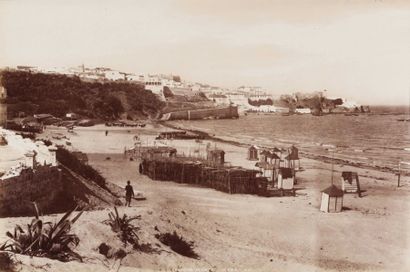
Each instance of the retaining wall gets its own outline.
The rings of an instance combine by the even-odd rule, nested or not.
[[[36,202],[41,212],[44,212],[52,208],[51,206],[55,204],[63,189],[60,170],[54,166],[39,166],[35,169],[29,168],[23,170],[19,176],[14,177],[2,180],[0,180],[0,217],[8,216],[27,215],[33,215],[35,214],[32,202]]]

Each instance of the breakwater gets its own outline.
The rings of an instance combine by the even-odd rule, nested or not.
[[[239,117],[238,110],[238,106],[230,106],[224,107],[219,107],[204,109],[185,110],[172,112],[164,114],[161,120],[189,120],[212,119],[230,119]]]

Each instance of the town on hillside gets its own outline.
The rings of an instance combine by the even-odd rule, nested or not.
[[[85,83],[127,83],[139,85],[153,93],[159,100],[167,104],[161,110],[163,120],[183,119],[224,118],[235,118],[241,115],[251,113],[276,113],[284,115],[295,114],[310,114],[314,115],[333,114],[357,114],[370,112],[370,108],[339,97],[335,98],[327,97],[327,90],[308,93],[296,92],[291,94],[273,95],[269,90],[256,86],[242,86],[231,89],[214,86],[207,84],[187,81],[176,75],[154,74],[145,74],[124,72],[105,67],[90,68],[82,65],[68,68],[61,67],[45,68],[34,66],[25,66],[7,67],[2,71],[26,72],[32,74],[59,75],[78,78]],[[204,109],[214,109],[208,112],[202,112],[191,114],[185,110],[201,110]],[[1,98],[5,98],[7,94],[5,86],[0,86]],[[36,112],[45,114],[51,112]]]

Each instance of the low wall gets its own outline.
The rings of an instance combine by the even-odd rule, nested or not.
[[[41,212],[45,212],[48,210],[52,209],[62,191],[63,187],[61,179],[61,172],[56,166],[39,166],[34,170],[30,168],[23,170],[19,176],[14,177],[3,180],[0,180],[0,217],[8,216],[27,215],[35,215],[33,203],[31,202],[36,202]]]

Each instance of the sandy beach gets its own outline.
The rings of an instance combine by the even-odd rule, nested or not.
[[[332,173],[330,164],[317,160],[301,158],[301,166],[305,170],[297,173],[296,197],[262,197],[250,195],[232,195],[210,189],[169,182],[154,181],[138,173],[139,161],[131,161],[123,155],[124,148],[131,148],[134,143],[133,137],[138,134],[142,143],[153,144],[155,136],[166,128],[151,124],[142,129],[108,128],[101,125],[87,128],[75,128],[74,133],[69,133],[64,129],[49,127],[39,138],[48,138],[57,144],[70,143],[69,148],[87,153],[89,157],[89,164],[97,169],[110,182],[123,188],[129,179],[135,190],[143,193],[148,200],[133,202],[131,208],[119,207],[120,211],[132,216],[141,215],[141,220],[134,223],[141,228],[140,235],[141,241],[152,244],[157,253],[143,253],[127,248],[128,255],[123,259],[120,271],[159,271],[319,271],[323,270],[344,271],[371,270],[408,271],[410,267],[410,251],[408,247],[410,234],[409,206],[410,198],[409,178],[405,176],[399,189],[396,185],[397,177],[392,173],[338,164],[334,166],[334,183],[339,186],[341,171],[358,171],[363,192],[362,199],[354,194],[344,194],[343,213],[327,214],[319,211],[320,191],[329,185]],[[42,258],[29,258],[25,256],[17,256],[22,262],[45,267],[47,271],[99,271],[107,271],[108,267],[96,249],[101,242],[106,241],[121,247],[120,242],[103,222],[110,210],[86,211],[72,229],[81,238],[76,252],[85,257],[84,263],[72,262],[66,264]],[[225,150],[227,163],[253,169],[255,162],[246,161],[246,147],[207,140],[202,142],[174,140],[166,142],[155,141],[155,145],[165,144],[176,147],[179,153],[201,156],[208,142],[212,145]],[[200,258],[196,260],[181,256],[159,242],[154,236],[157,232],[175,231],[193,243]],[[0,241],[6,240],[5,231],[13,228],[15,224],[23,224],[31,219],[24,217],[0,219]],[[22,265],[22,271],[34,271],[32,266]],[[49,215],[45,219],[56,220],[57,215]],[[68,137],[59,140],[55,139],[56,135]]]

